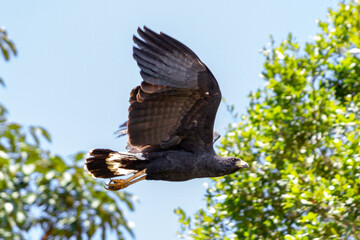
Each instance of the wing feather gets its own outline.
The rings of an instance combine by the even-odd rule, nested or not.
[[[138,64],[143,82],[131,91],[130,96],[129,118],[126,124],[130,150],[145,152],[155,149],[184,148],[191,151],[195,151],[199,148],[212,146],[213,132],[213,125],[217,109],[221,99],[221,94],[217,82],[210,71],[190,49],[178,41],[163,33],[157,34],[144,26],[144,30],[138,28],[138,33],[141,38],[133,37],[134,42],[137,46],[133,50],[133,55]]]

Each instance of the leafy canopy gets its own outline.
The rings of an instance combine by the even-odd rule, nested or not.
[[[132,232],[123,214],[119,203],[124,204],[133,211],[133,205],[130,195],[125,192],[120,192],[112,195],[104,190],[102,186],[96,183],[92,177],[83,170],[83,153],[75,154],[70,162],[59,156],[41,148],[41,140],[51,141],[50,135],[44,128],[36,126],[25,127],[18,123],[9,121],[6,108],[0,102],[0,229],[0,239],[32,239],[31,231],[41,229],[42,239],[89,239],[97,234],[103,239],[106,239],[108,233],[113,232],[119,239],[123,239],[123,231],[128,231],[132,236]],[[9,60],[11,54],[17,54],[13,43],[8,37],[5,30],[0,28],[0,47],[5,60]],[[0,84],[5,84],[0,78]]]
[[[239,157],[251,164],[250,170],[221,178],[213,179],[206,196],[207,207],[198,211],[193,218],[187,217],[181,209],[174,210],[180,216],[181,230],[180,236],[189,236],[193,239],[360,239],[360,4],[359,0],[339,4],[338,10],[329,10],[329,22],[318,21],[318,25],[321,31],[302,50],[291,35],[277,47],[272,40],[270,46],[261,51],[265,58],[264,69],[261,75],[266,82],[265,88],[250,94],[250,104],[247,114],[242,116],[238,123],[230,125],[219,149],[221,154]]]

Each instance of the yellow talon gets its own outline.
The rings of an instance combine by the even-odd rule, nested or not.
[[[146,179],[146,169],[136,173],[132,176],[126,179],[110,179],[109,183],[107,184],[105,184],[104,188],[107,190],[113,191],[117,191],[125,188],[129,186],[130,185],[142,180]]]

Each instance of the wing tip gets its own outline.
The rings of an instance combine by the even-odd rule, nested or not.
[[[154,35],[158,36],[159,34],[154,31],[146,26],[145,24],[142,28],[140,27],[138,27],[137,32],[141,37],[145,34]]]
[[[143,31],[140,26],[139,28],[138,26],[137,31],[137,32],[140,36],[140,33],[144,32]]]

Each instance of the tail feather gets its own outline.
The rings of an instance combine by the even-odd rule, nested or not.
[[[147,161],[145,157],[140,153],[132,154],[134,153],[127,153],[119,152],[108,149],[94,149],[89,152],[85,162],[84,168],[94,177],[99,178],[109,178],[126,175],[142,170],[146,167]]]

